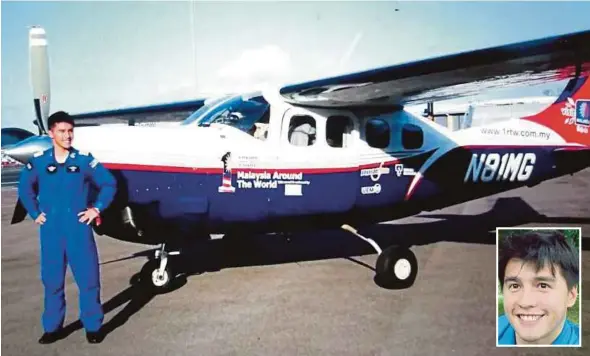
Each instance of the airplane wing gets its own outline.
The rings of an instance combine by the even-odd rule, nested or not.
[[[348,107],[376,105],[399,106],[421,104],[434,101],[451,99],[476,94],[483,90],[525,84],[529,85],[543,82],[562,80],[578,75],[588,75],[590,71],[590,30],[541,39],[465,52],[401,64],[308,82],[285,86],[280,89],[280,93],[286,101],[296,105],[323,107]]]
[[[128,125],[149,122],[180,122],[204,105],[205,99],[196,99],[194,100],[154,105],[134,107],[120,109],[74,114],[72,116],[77,126],[92,126],[108,124],[126,124]]]

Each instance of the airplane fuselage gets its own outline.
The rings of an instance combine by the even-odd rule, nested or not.
[[[124,127],[116,128],[78,128],[75,140],[79,149],[90,151],[118,177],[119,193],[100,231],[114,237],[121,234],[121,211],[128,206],[126,221],[132,220],[135,228],[127,229],[128,239],[148,243],[161,243],[173,235],[194,236],[202,232],[219,233],[252,231],[273,232],[323,227],[337,227],[344,223],[370,224],[416,214],[424,210],[436,209],[546,180],[578,170],[558,162],[554,152],[555,148],[570,146],[547,127],[517,120],[454,132],[402,110],[377,115],[343,110],[308,109],[275,105],[271,109],[270,124],[267,139],[259,139],[241,130],[225,125],[205,127],[159,128]],[[307,146],[295,146],[289,140],[289,123],[293,118],[306,116],[315,120],[315,142]],[[326,124],[335,117],[346,117],[353,126],[338,147],[328,145]],[[386,130],[378,132],[375,127],[385,123]],[[104,137],[108,137],[109,145],[104,145]],[[135,236],[140,229],[142,237]]]

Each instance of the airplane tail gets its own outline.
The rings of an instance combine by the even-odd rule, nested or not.
[[[579,144],[585,146],[590,146],[590,71],[587,70],[583,75],[570,80],[561,94],[554,103],[539,113],[522,118],[545,126],[556,132],[568,143]]]

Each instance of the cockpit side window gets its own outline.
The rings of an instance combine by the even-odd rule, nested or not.
[[[316,136],[317,128],[315,119],[313,117],[306,115],[301,116],[293,116],[290,121],[289,129],[288,134],[288,139],[291,144],[295,146],[312,146],[316,140]]]
[[[344,147],[348,147],[351,143],[351,134],[354,126],[353,122],[351,118],[347,116],[332,116],[328,118],[326,125],[326,141],[330,147],[335,147],[339,148]]]
[[[212,100],[194,113],[186,120],[181,124],[186,125],[196,124],[198,126],[205,127],[214,124],[221,124],[228,125],[248,133],[259,139],[266,139],[268,126],[270,115],[270,105],[262,95],[250,96],[251,97],[241,96],[228,96],[218,99]]]
[[[369,120],[368,120],[365,126],[365,134],[366,140],[369,146],[376,148],[386,148],[390,145],[391,129],[389,125],[385,120],[378,118],[374,118]]]

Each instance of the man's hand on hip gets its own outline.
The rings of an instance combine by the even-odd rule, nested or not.
[[[93,220],[99,216],[99,212],[94,208],[88,208],[88,209],[80,213],[77,215],[82,217],[78,221],[83,223],[87,221],[87,225],[89,225]]]
[[[43,225],[46,221],[45,213],[41,213],[35,220],[35,223],[39,225]]]

